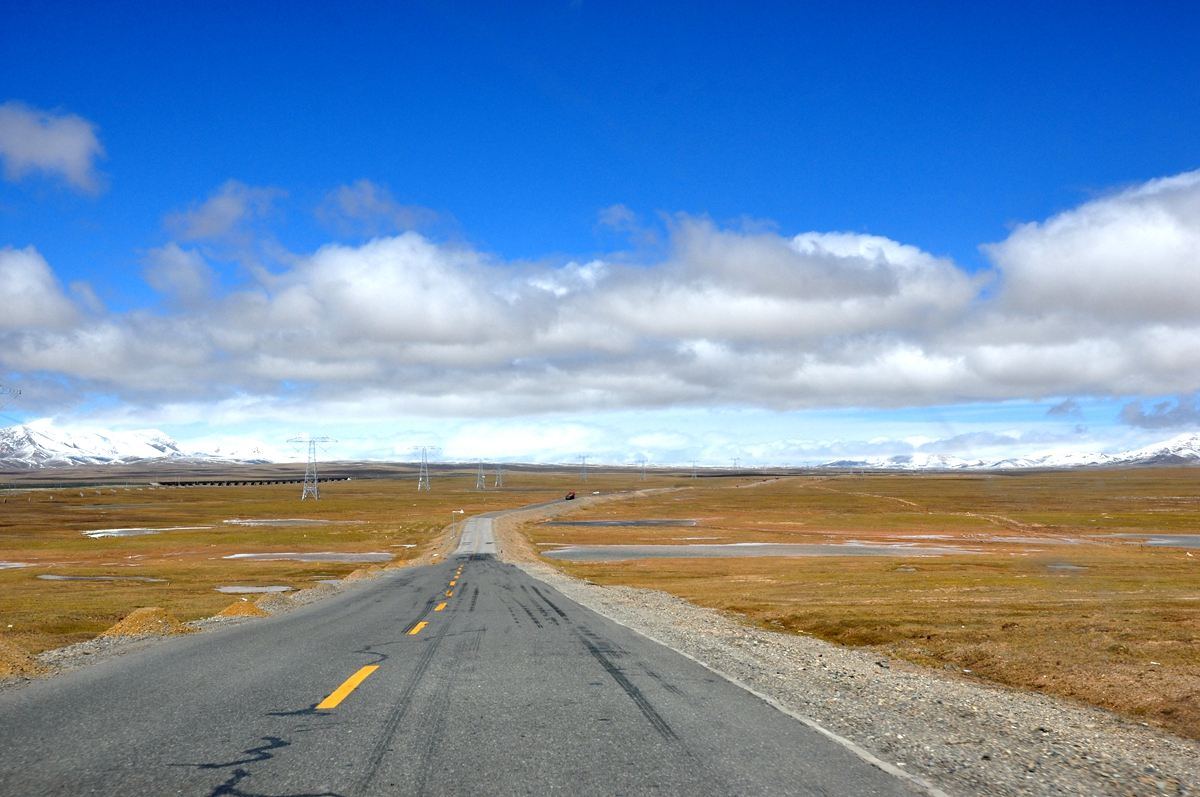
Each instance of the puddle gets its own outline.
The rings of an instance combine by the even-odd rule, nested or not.
[[[213,526],[190,526],[188,527],[144,528],[124,528],[87,531],[80,532],[90,538],[94,539],[110,537],[127,537],[161,533],[166,531],[211,529]]]
[[[1070,571],[1084,571],[1090,568],[1087,566],[1080,566],[1069,564],[1051,564],[1046,567],[1051,570]]]
[[[335,585],[341,584],[343,579],[319,579],[316,583]]]
[[[757,557],[778,556],[789,557],[830,556],[893,556],[916,557],[982,553],[977,550],[947,547],[916,548],[911,546],[890,546],[855,544],[745,543],[727,544],[655,545],[608,545],[572,546],[542,553],[548,558],[585,562],[614,561],[655,558],[694,558]]]
[[[8,562],[0,561],[0,570],[5,569],[22,568],[28,566],[27,563],[13,562]]]
[[[161,579],[146,577],[124,576],[67,576],[47,574],[37,575],[37,579],[60,581],[135,581],[161,583],[167,583],[167,579]]]
[[[674,520],[670,519],[656,520],[643,519],[635,520],[608,520],[586,521],[552,521],[543,523],[538,525],[547,526],[592,527],[654,526],[683,526],[688,527],[697,525],[697,520]]]
[[[221,557],[224,559],[262,561],[289,560],[307,562],[331,562],[348,563],[371,562],[390,562],[393,558],[393,554],[384,552],[350,553],[318,552],[320,553],[253,553],[237,554]]]
[[[336,524],[360,524],[366,522],[359,520],[338,520],[316,519],[284,518],[280,519],[231,519],[222,521],[226,524],[248,526],[302,526]]]
[[[1103,536],[1140,540],[1145,545],[1157,547],[1174,547],[1200,549],[1200,535],[1150,535],[1142,534],[1122,533]]]
[[[91,511],[96,510],[119,509],[154,506],[163,506],[164,503],[154,503],[111,504],[99,505],[79,505],[77,506],[65,505],[60,508],[71,511]]]
[[[221,593],[228,594],[278,593],[286,592],[292,589],[290,586],[221,586],[213,589]]]

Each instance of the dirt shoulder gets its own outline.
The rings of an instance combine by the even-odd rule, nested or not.
[[[550,518],[536,511],[507,513],[494,524],[502,557],[586,607],[689,656],[865,748],[880,759],[919,776],[953,795],[1200,795],[1200,744],[1100,710],[1054,697],[988,685],[963,676],[884,659],[870,648],[844,648],[807,636],[762,630],[656,590],[602,586],[572,577],[547,563],[518,530],[521,525]]]

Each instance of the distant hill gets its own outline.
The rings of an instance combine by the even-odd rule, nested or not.
[[[125,432],[102,430],[81,430],[70,431],[58,428],[48,421],[37,421],[29,424],[0,429],[0,468],[40,468],[76,465],[100,465],[164,459],[180,460],[268,462],[262,457],[244,457],[233,454],[224,455],[182,451],[176,441],[158,430],[141,430]]]
[[[870,458],[859,460],[843,459],[825,463],[822,467],[837,468],[861,468],[895,470],[998,470],[1021,469],[1063,469],[1091,467],[1192,465],[1200,464],[1200,434],[1189,433],[1139,449],[1118,454],[1089,453],[1066,450],[1049,450],[1018,458],[965,460],[951,455],[920,454]]]

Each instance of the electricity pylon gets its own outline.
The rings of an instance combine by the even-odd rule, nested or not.
[[[638,460],[638,464],[641,470],[641,481],[647,481],[646,468],[647,461],[643,458]]]
[[[502,467],[500,463],[497,463],[495,477],[493,487],[498,488],[503,487]]]
[[[428,451],[433,450],[433,446],[417,446],[416,449],[420,451],[421,456],[420,465],[418,487],[418,491],[424,489],[431,492],[428,468],[428,462],[427,457]]]
[[[692,460],[691,463],[692,468],[691,473],[691,478],[694,479],[698,478],[697,475],[697,461]]]
[[[482,490],[486,489],[486,478],[484,470],[484,465],[481,459],[478,464],[476,490]]]
[[[587,456],[580,456],[581,463],[580,478],[581,483],[588,481],[587,474],[587,469],[586,465],[587,461]]]
[[[330,437],[315,437],[307,436],[288,439],[288,443],[307,443],[307,462],[302,493],[302,501],[311,495],[316,500],[320,499],[316,452],[318,443],[332,442]]]

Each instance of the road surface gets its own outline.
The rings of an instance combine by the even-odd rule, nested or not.
[[[183,637],[0,695],[0,795],[572,795],[910,795],[915,787],[872,766],[852,753],[686,658],[565,599],[553,589],[484,552],[494,550],[489,519],[470,519],[461,543],[468,550],[440,564],[397,570],[290,613],[213,632]]]

